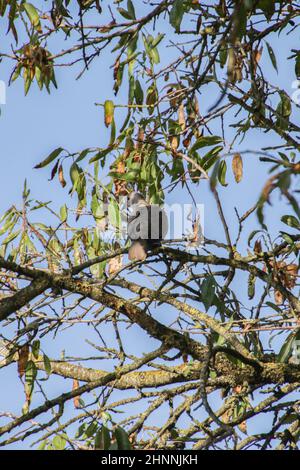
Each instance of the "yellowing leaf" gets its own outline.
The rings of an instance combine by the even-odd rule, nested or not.
[[[114,103],[110,100],[106,100],[104,104],[104,113],[105,111],[104,119],[106,127],[109,127],[112,123],[114,116]]]
[[[238,184],[242,179],[243,175],[243,163],[241,155],[238,153],[236,153],[233,158],[232,163],[232,168],[235,179],[235,180]]]
[[[185,116],[184,107],[183,103],[181,103],[178,109],[178,123],[182,130],[183,131],[185,130],[186,126]]]
[[[108,263],[108,274],[111,275],[118,271],[122,268],[122,256],[117,256],[117,257],[110,259]]]
[[[34,27],[38,32],[42,32],[41,23],[40,25],[40,20],[38,12],[34,6],[30,3],[24,3],[23,6],[24,10],[25,10],[28,17],[30,21]]]

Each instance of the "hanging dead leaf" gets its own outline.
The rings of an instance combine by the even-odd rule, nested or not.
[[[20,379],[23,377],[25,372],[28,361],[29,355],[29,345],[27,344],[23,346],[22,346],[19,351],[18,354],[18,362],[17,364],[18,368],[18,372]]]
[[[253,63],[254,69],[254,73],[256,73],[257,66],[262,56],[263,48],[263,46],[261,46],[260,49],[256,48],[253,52],[252,50]]]
[[[113,77],[115,81],[117,80],[118,76],[118,74],[120,66],[120,61],[121,60],[117,59],[114,65],[113,70]]]
[[[145,133],[143,128],[141,127],[140,126],[138,132],[137,136],[137,140],[135,146],[136,149],[141,149],[142,145],[143,147],[144,137]]]
[[[236,60],[236,56],[233,48],[229,48],[228,52],[227,73],[229,81],[232,83],[236,82],[235,81],[235,73]]]
[[[105,115],[104,116],[105,126],[108,127],[111,125],[114,118],[114,105],[113,101],[109,100],[106,100],[104,104],[104,111]]]
[[[53,179],[55,176],[57,172],[59,163],[59,158],[52,169],[50,179],[50,181],[53,180]]]
[[[117,179],[117,177],[114,181],[115,189],[115,194],[118,198],[118,196],[123,196],[127,195],[128,192],[126,182],[125,180]],[[116,168],[117,173],[122,174],[124,174],[126,171],[126,165],[124,159],[118,162]]]
[[[170,103],[170,105],[174,108],[176,108],[178,104],[178,89],[176,88],[170,87],[167,91],[167,95],[169,99]]]
[[[254,251],[256,254],[260,254],[262,251],[262,247],[261,242],[260,240],[256,240],[254,247]]]
[[[296,264],[290,264],[286,266],[285,275],[285,279],[283,283],[287,288],[293,288],[295,285],[297,280],[298,272],[298,265]]]
[[[263,199],[267,202],[269,202],[269,196],[274,187],[274,186],[273,182],[269,180],[265,185],[262,191],[262,195]]]
[[[188,363],[188,355],[185,353],[182,354],[183,363]]]
[[[66,182],[64,178],[63,169],[62,163],[59,167],[58,174],[59,181],[62,187],[64,188],[66,186]]]
[[[121,269],[123,264],[122,265],[123,257],[121,256],[117,256],[117,257],[110,259],[108,263],[108,275],[113,275],[113,274]]]
[[[76,396],[73,399],[74,406],[76,409],[81,408],[80,399],[80,395]],[[79,388],[79,381],[77,379],[73,379],[72,389],[73,391]]]
[[[198,116],[200,111],[199,104],[198,100],[196,96],[194,96],[193,105],[193,109],[196,115]]]
[[[181,128],[182,131],[184,131],[186,127],[185,114],[184,107],[183,103],[181,103],[178,109],[178,123]]]
[[[280,305],[282,304],[284,299],[282,294],[281,292],[276,290],[274,293],[274,298],[276,305]]]
[[[170,136],[170,142],[172,151],[173,150],[177,150],[177,149],[179,145],[179,141],[178,137],[173,135],[174,136]]]
[[[190,133],[183,141],[183,145],[186,149],[187,148],[190,146],[191,140],[193,136],[193,133]]]
[[[235,180],[238,184],[242,179],[243,175],[243,163],[241,155],[238,153],[237,153],[233,156],[232,163],[232,168],[235,179]]]

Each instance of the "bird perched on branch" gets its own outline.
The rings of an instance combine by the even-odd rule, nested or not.
[[[131,212],[128,218],[128,222],[127,229],[129,238],[132,242],[132,243],[129,249],[129,259],[141,261],[147,257],[147,251],[155,248],[161,245],[161,240],[165,239],[168,229],[168,220],[165,212],[162,208],[155,204],[148,204],[142,194],[133,191],[129,198],[128,205]]]

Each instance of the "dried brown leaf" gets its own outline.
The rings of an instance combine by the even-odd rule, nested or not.
[[[122,263],[122,256],[117,256],[117,257],[110,259],[108,263],[108,275],[113,275],[113,274],[121,269],[123,264]]]
[[[79,408],[81,407],[80,402],[80,395],[78,395],[73,398],[74,407],[78,409]],[[72,389],[73,391],[79,388],[79,381],[77,379],[73,379]]]
[[[181,103],[178,109],[178,123],[181,128],[182,131],[184,131],[186,127],[185,114],[184,107],[183,103]]]
[[[232,163],[232,168],[235,179],[235,180],[238,184],[242,179],[243,175],[243,163],[241,155],[238,153],[237,153],[233,156]]]
[[[62,187],[64,188],[66,186],[66,182],[64,178],[63,169],[62,163],[59,167],[58,174],[59,181]]]
[[[20,348],[18,355],[18,362],[17,364],[18,368],[18,372],[20,379],[23,377],[25,372],[28,361],[29,355],[29,345],[27,344]]]

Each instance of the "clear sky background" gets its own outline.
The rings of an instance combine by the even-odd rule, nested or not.
[[[42,93],[34,83],[25,98],[23,81],[19,79],[7,89],[7,100],[6,105],[1,106],[0,127],[1,144],[0,149],[0,215],[12,204],[20,205],[24,180],[26,178],[34,198],[53,201],[53,207],[58,208],[65,203],[67,196],[67,189],[62,189],[57,181],[49,182],[49,168],[34,171],[33,167],[54,149],[60,146],[72,151],[76,151],[89,147],[106,147],[108,140],[108,133],[104,126],[102,108],[96,107],[94,103],[112,99],[119,104],[126,101],[126,90],[115,99],[112,89],[112,55],[108,49],[91,66],[89,71],[79,80],[74,80],[80,68],[56,68],[57,90],[52,87],[50,96],[44,89]],[[266,179],[268,167],[258,161],[257,155],[249,153],[244,157],[244,179],[239,185],[234,182],[230,171],[231,161],[228,161],[229,172],[227,188],[220,188],[220,195],[224,209],[234,235],[235,218],[233,208],[235,204],[241,214],[255,203]],[[262,60],[268,63],[267,72],[272,82],[292,94],[292,82],[295,78],[293,61],[285,62],[291,48],[295,47],[295,40],[299,41],[299,36],[294,34],[288,37],[273,36],[272,45],[277,55],[279,74],[275,72],[268,57],[265,45]],[[53,341],[49,338],[43,345],[48,357],[58,357],[63,349],[70,355],[92,355],[96,352],[85,342],[85,338],[97,342],[96,333],[89,327],[71,328]],[[24,391],[17,374],[17,366],[13,365],[1,371],[0,404],[0,411],[8,410],[12,413],[19,415],[24,401]],[[198,203],[205,203],[205,237],[224,240],[222,228],[217,220],[215,206],[206,182],[202,182],[194,192]],[[276,135],[266,134],[258,129],[252,131],[247,139],[235,148],[236,151],[252,150],[256,151],[267,145],[273,145],[277,140]],[[274,233],[285,227],[280,222],[280,214],[285,212],[285,203],[278,201],[278,195],[271,196],[275,204],[267,209],[266,216],[267,224]],[[128,331],[127,342],[135,345],[136,353],[149,348],[156,343],[151,340],[146,344],[139,328],[133,327]],[[55,377],[50,379],[49,398],[71,389],[71,381]],[[201,113],[205,114],[210,105],[218,98],[204,88],[199,100]],[[11,72],[11,62],[3,61],[0,65],[0,78],[7,83]],[[182,201],[190,202],[187,196],[174,192],[166,197],[166,203]],[[10,39],[4,33],[3,20],[0,20],[1,44],[8,48]],[[244,292],[245,304],[247,302],[245,279],[241,274],[235,282]],[[170,50],[163,45],[160,50],[162,64],[169,60]],[[259,228],[254,214],[248,222],[252,229]],[[165,31],[159,22],[155,33],[162,32],[172,34],[171,28]],[[56,40],[51,44],[51,48],[62,48],[58,35]],[[33,407],[42,401],[42,397],[37,395],[33,400]],[[67,403],[67,415],[72,416],[72,403]],[[9,447],[16,448],[26,448],[27,444],[19,443]],[[163,312],[163,321],[167,322],[171,312]],[[134,2],[140,4],[136,11],[143,12],[143,2]],[[265,422],[260,420],[260,431],[264,430]],[[99,362],[99,368],[105,368],[105,364]],[[94,23],[99,22],[98,17],[94,16]],[[103,335],[109,335],[109,331],[103,331]],[[215,129],[216,134],[221,134],[220,130]],[[157,314],[162,315],[158,308]]]

